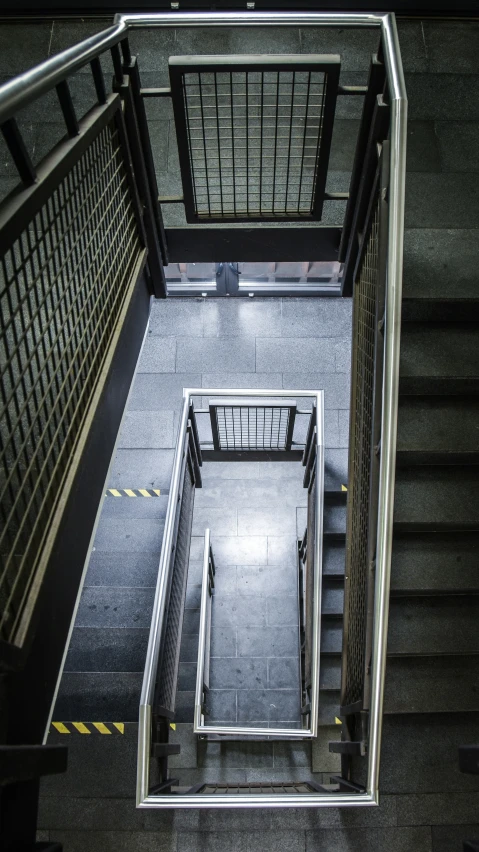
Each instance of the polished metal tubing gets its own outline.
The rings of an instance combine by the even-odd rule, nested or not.
[[[382,423],[373,648],[369,749],[368,790],[363,794],[349,794],[278,797],[271,796],[201,797],[174,796],[148,797],[148,771],[153,680],[164,606],[164,588],[168,541],[171,546],[175,508],[173,501],[169,502],[141,700],[137,799],[140,807],[268,807],[369,806],[378,802],[378,791],[384,682],[386,659],[391,553],[392,545],[398,397],[404,215],[407,99],[394,14],[299,12],[252,12],[201,12],[116,15],[114,26],[49,59],[0,87],[0,124],[127,35],[128,29],[160,27],[254,27],[263,26],[322,27],[380,27],[391,103],[389,218],[389,241],[388,245]],[[178,496],[181,467],[176,464],[178,455],[183,452],[184,444],[180,440],[176,450],[171,489]],[[189,391],[186,392],[179,434],[184,434],[187,422]],[[287,391],[287,395],[304,397],[314,395],[306,391]],[[196,395],[205,395],[205,390],[198,390]],[[223,388],[217,394],[226,395]]]

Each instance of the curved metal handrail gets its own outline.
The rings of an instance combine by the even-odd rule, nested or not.
[[[261,797],[262,806],[368,806],[377,804],[384,683],[386,657],[394,497],[398,399],[405,187],[407,99],[394,14],[299,12],[200,12],[115,15],[113,26],[49,59],[0,87],[0,124],[126,36],[130,29],[153,27],[237,27],[278,26],[321,27],[328,26],[380,28],[391,102],[389,216],[386,300],[385,310],[383,400],[381,428],[381,450],[373,647],[371,691],[368,785],[367,793],[308,796]],[[146,762],[148,753],[150,714],[144,704],[140,711],[138,802],[140,807],[198,807],[198,799],[174,796],[174,802],[155,802],[148,799]],[[234,798],[215,796],[214,805],[224,807],[253,806],[252,797],[238,796]],[[162,613],[155,608],[151,635],[159,642],[161,623],[156,622]],[[141,702],[151,685],[152,669],[146,668]],[[154,665],[155,653],[148,653],[147,666]],[[207,796],[202,796],[202,805],[212,805]],[[176,477],[173,472],[172,490]],[[168,523],[165,529],[166,544]]]

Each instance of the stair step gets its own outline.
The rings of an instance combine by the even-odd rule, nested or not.
[[[405,230],[404,253],[404,275],[403,292],[405,298],[441,299],[448,299],[452,292],[459,299],[477,299],[478,294],[477,283],[477,270],[479,266],[479,231],[474,229],[422,229],[409,229]]]
[[[344,586],[340,578],[323,577],[321,609],[323,617],[335,617],[342,616],[344,609]]]
[[[320,690],[339,690],[341,685],[341,654],[330,655],[322,653],[321,655],[320,676]]]
[[[387,793],[410,793],[479,791],[479,776],[460,774],[457,748],[460,744],[479,742],[479,714],[469,713],[442,713],[435,715],[385,715],[383,723],[380,788],[383,795]]]
[[[479,318],[479,300],[475,299],[445,298],[438,299],[416,298],[404,298],[402,304],[402,322],[477,322]]]
[[[479,323],[410,323],[406,322],[402,324],[400,373],[401,377],[479,377],[479,352],[478,341]]]
[[[321,632],[321,653],[341,653],[342,649],[342,641],[343,619],[339,617],[326,619],[322,619]]]
[[[345,562],[345,546],[343,542],[327,540],[327,542],[325,539],[323,547],[323,576],[335,576],[344,578]]]
[[[475,397],[449,397],[445,396],[427,397],[402,396],[399,401],[398,424],[398,461],[405,463],[429,463],[434,463],[438,460],[445,464],[465,462],[470,463],[473,458],[479,459],[479,399]]]
[[[391,598],[390,605],[388,644],[388,655],[406,655],[471,654],[479,653],[479,632],[477,628],[479,621],[479,596],[452,596],[443,597],[434,596],[427,598],[416,597],[406,598]]]
[[[437,533],[409,533],[403,536],[395,536],[393,546],[391,580],[391,595],[411,594],[423,595],[455,593],[479,593],[479,532],[456,535]]]
[[[340,694],[339,690],[320,690],[319,699],[319,704],[318,721],[321,726],[335,724],[335,719],[339,716],[340,704]]]
[[[479,656],[462,656],[403,658],[388,658],[385,689],[385,713],[435,713],[479,711],[479,691],[477,687],[479,676]]]
[[[446,466],[405,468],[398,469],[396,479],[394,525],[404,526],[412,526],[416,529],[458,529],[477,529],[479,514],[479,471],[477,467],[456,467]]]

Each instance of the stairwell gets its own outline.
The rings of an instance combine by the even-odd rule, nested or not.
[[[479,586],[477,570],[478,514],[477,434],[478,428],[477,266],[479,259],[478,129],[479,27],[474,22],[398,21],[410,107],[401,369],[395,518],[385,715],[383,735],[380,808],[365,811],[183,812],[164,814],[135,812],[133,802],[136,741],[134,721],[127,723],[124,738],[71,738],[70,770],[65,777],[45,780],[40,813],[41,837],[62,840],[66,851],[132,848],[179,850],[280,849],[302,852],[315,849],[414,850],[418,852],[446,852],[461,848],[463,838],[479,834],[479,780],[459,772],[457,748],[463,743],[479,741],[479,713],[477,684]],[[343,526],[332,522],[326,534],[324,674],[322,689],[336,699],[336,663],[340,649]],[[339,38],[339,50],[349,57],[349,83],[358,73],[358,59],[367,56],[369,46],[360,33]],[[119,680],[117,672],[96,679],[91,671],[90,683],[106,695]],[[140,573],[147,566],[153,575],[154,551],[135,556]],[[68,23],[68,41],[76,42],[85,32]],[[107,573],[118,560],[106,557],[98,568]],[[142,592],[135,609],[145,612],[150,604]],[[160,473],[162,487],[168,485],[167,463]],[[145,645],[135,644],[136,660],[141,660]],[[45,54],[55,30],[46,30]],[[165,399],[174,381],[165,381],[163,391]],[[77,689],[88,699],[86,680]],[[314,379],[304,370],[305,386]],[[342,509],[338,498],[332,516]],[[277,50],[285,42],[277,34]]]

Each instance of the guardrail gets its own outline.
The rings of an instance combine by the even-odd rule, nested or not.
[[[385,277],[382,407],[380,423],[380,456],[378,478],[376,557],[372,619],[368,768],[365,793],[344,793],[331,795],[265,796],[207,797],[150,797],[148,789],[148,761],[151,731],[151,708],[153,676],[158,660],[161,620],[163,613],[167,564],[162,557],[143,687],[140,715],[139,762],[137,798],[139,807],[253,807],[258,805],[276,807],[370,806],[378,803],[383,698],[386,658],[391,552],[392,546],[399,370],[405,175],[407,101],[394,14],[299,12],[256,12],[226,12],[137,14],[117,15],[113,27],[61,53],[0,87],[0,125],[12,120],[16,112],[54,87],[62,85],[66,78],[88,62],[95,63],[104,51],[112,48],[117,81],[121,87],[123,77],[122,60],[117,46],[131,28],[175,27],[283,27],[375,27],[380,31],[390,113],[389,132],[389,180]],[[174,514],[168,513],[162,553],[166,553],[172,542]],[[68,97],[64,97],[65,118],[73,133],[74,123]],[[186,398],[179,433],[186,429],[188,410]],[[178,471],[175,467],[171,487],[172,493],[178,495]],[[23,158],[22,167],[26,165],[25,185],[32,180],[27,161]],[[128,65],[128,48],[126,42],[123,46],[123,63]],[[160,223],[156,221],[154,231],[155,240],[160,241]],[[151,194],[152,181],[151,174],[144,182]],[[358,236],[353,230],[350,238],[356,240]],[[300,391],[299,396],[308,396],[308,392]]]

